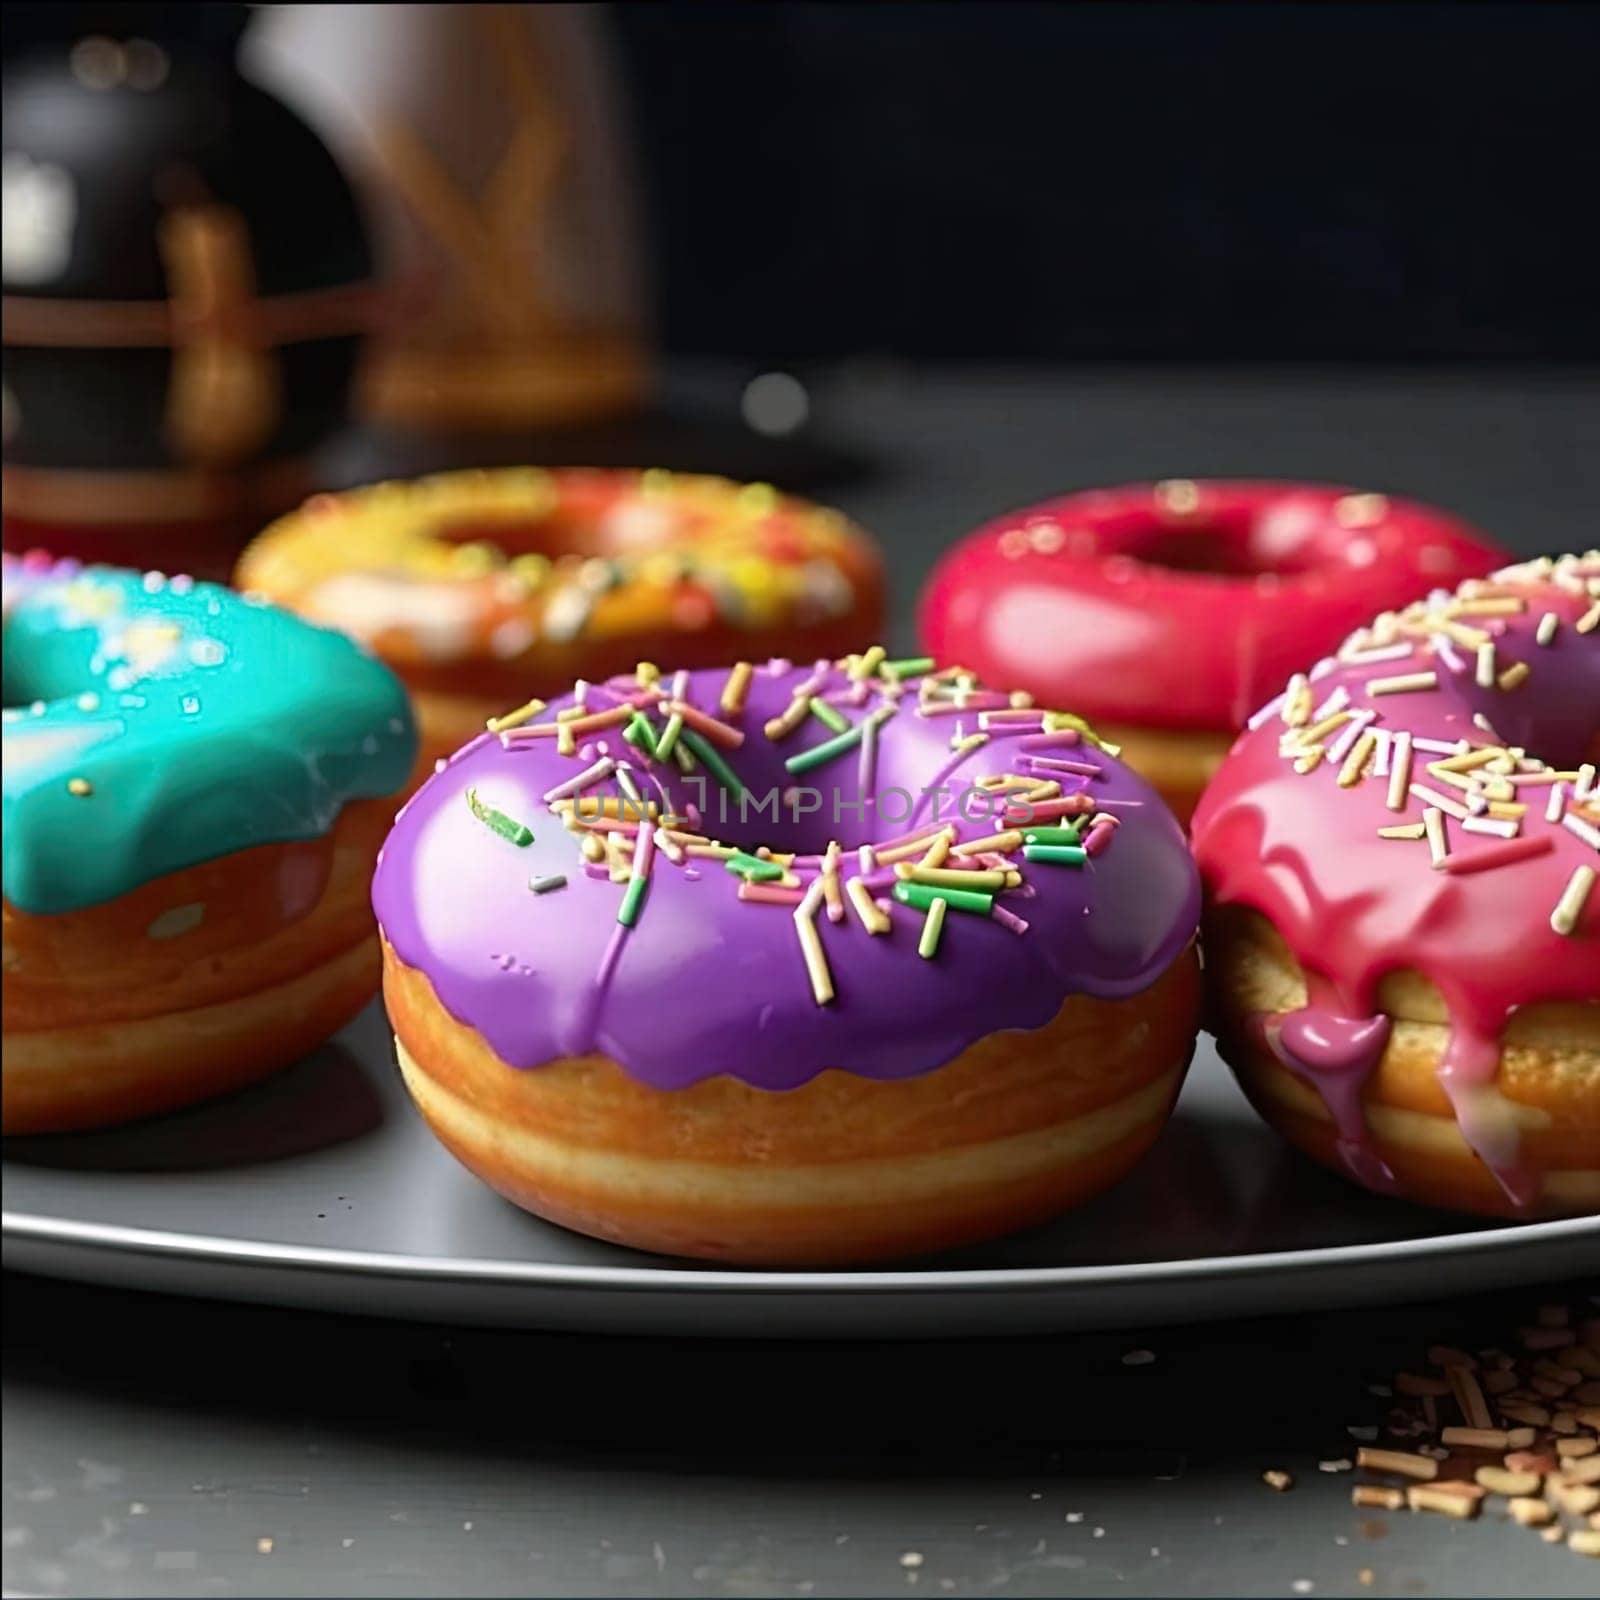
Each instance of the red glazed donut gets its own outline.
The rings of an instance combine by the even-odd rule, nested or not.
[[[1006,515],[971,534],[942,558],[921,598],[920,629],[929,653],[1052,701],[1071,699],[1185,817],[1248,713],[1298,666],[1322,653],[1374,614],[1427,590],[1485,574],[1503,558],[1480,534],[1458,519],[1422,504],[1339,488],[1266,481],[1173,480],[1072,494]]]

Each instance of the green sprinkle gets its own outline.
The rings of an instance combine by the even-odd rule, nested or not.
[[[672,756],[681,772],[688,774],[693,772],[697,764],[694,756],[687,746],[680,743],[675,743],[672,749]]]
[[[850,718],[844,717],[825,701],[820,701],[814,697],[808,702],[813,716],[826,728],[831,728],[836,733],[850,733]]]
[[[648,888],[649,879],[643,875],[636,874],[628,882],[617,916],[617,922],[626,927],[634,927]]]
[[[918,946],[919,956],[926,960],[933,960],[937,953],[944,924],[947,902],[942,899],[937,899],[928,907]]]
[[[880,671],[884,676],[894,679],[925,674],[934,670],[935,660],[931,657],[917,657],[885,661],[880,664]]]
[[[836,734],[846,733],[851,726],[847,719],[833,707],[814,697],[808,701],[808,708],[815,717]]]
[[[692,729],[685,727],[680,736],[681,741],[705,766],[722,788],[734,797],[741,797],[746,793],[742,782],[715,747]]]
[[[657,759],[664,761],[674,754],[678,739],[683,730],[684,722],[681,714],[671,713],[656,745],[655,752]]]
[[[1081,842],[1078,824],[1025,829],[1023,837],[1025,846],[1077,846]]]
[[[1023,854],[1027,861],[1061,865],[1082,866],[1087,859],[1087,851],[1080,845],[1025,844]]]
[[[515,845],[523,848],[534,841],[534,834],[528,827],[498,809],[480,801],[475,788],[467,788],[466,793],[467,802],[476,818]]]
[[[864,724],[857,724],[847,728],[846,732],[787,759],[784,766],[792,773],[799,774],[824,764],[858,745],[864,734]]]
[[[542,895],[555,890],[563,888],[567,885],[568,880],[566,876],[561,874],[556,874],[531,880],[529,886],[532,892],[537,895]]]
[[[893,887],[893,897],[902,903],[924,911],[929,910],[934,900],[944,900],[951,909],[988,916],[993,909],[994,895],[976,891],[948,888],[899,880]]]
[[[659,759],[660,751],[652,726],[642,712],[636,711],[623,732],[623,738],[651,759]]]
[[[724,865],[728,872],[756,882],[772,881],[784,876],[784,867],[779,863],[752,856],[740,850],[725,860]]]

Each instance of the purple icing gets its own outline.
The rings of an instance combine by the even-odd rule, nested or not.
[[[797,776],[784,761],[835,736],[814,717],[777,742],[762,731],[816,668],[778,664],[756,671],[739,725],[747,739],[729,760],[755,795],[806,784],[825,795],[819,812],[799,817],[747,814],[664,765],[646,762],[610,727],[580,759],[559,755],[554,739],[477,737],[421,788],[401,813],[379,859],[372,898],[385,935],[402,961],[426,974],[449,1014],[480,1032],[500,1057],[518,1068],[595,1051],[612,1057],[642,1083],[673,1090],[725,1072],[764,1090],[793,1089],[831,1067],[882,1080],[933,1071],[990,1032],[1044,1026],[1072,992],[1119,999],[1142,991],[1171,966],[1197,931],[1199,878],[1180,827],[1149,785],[1104,751],[1087,748],[1102,776],[1063,774],[1063,788],[1118,804],[1121,824],[1109,845],[1080,868],[1023,863],[1029,891],[1008,891],[997,905],[1025,914],[1026,933],[997,918],[950,912],[936,960],[918,958],[922,912],[893,903],[891,934],[871,937],[852,911],[840,922],[816,915],[837,998],[824,1007],[814,1001],[790,907],[738,900],[738,882],[716,859],[692,857],[687,871],[657,854],[637,925],[625,931],[616,920],[624,887],[583,871],[575,839],[540,798],[603,753],[630,763],[646,795],[665,793],[679,811],[705,800],[704,833],[725,843],[816,855],[837,837],[847,878],[857,875],[856,845],[903,835],[928,822],[935,803],[918,792],[941,772],[961,791],[982,775],[1019,770],[1023,733],[999,733],[952,765],[951,738],[978,732],[978,712],[922,717],[913,684],[879,734],[875,787],[884,809],[856,812],[862,765],[855,750]],[[521,848],[473,815],[467,789],[535,833]],[[726,672],[693,672],[687,700],[715,717]],[[967,840],[1000,828],[973,804],[969,822],[948,799],[938,804]],[[529,881],[564,873],[563,889],[535,896]],[[881,867],[869,881],[883,895],[893,881]],[[829,668],[827,687],[845,687],[845,672]],[[618,795],[610,778],[587,794]],[[566,695],[541,715],[547,719],[572,702]]]

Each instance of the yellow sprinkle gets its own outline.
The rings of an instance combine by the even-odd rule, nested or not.
[[[1296,772],[1302,775],[1306,775],[1315,770],[1322,761],[1324,756],[1324,747],[1320,745],[1315,745],[1300,754],[1294,764]]]
[[[1377,830],[1380,837],[1393,840],[1415,840],[1423,838],[1426,832],[1424,824],[1420,822],[1381,827]]]
[[[919,863],[921,867],[928,869],[938,869],[949,856],[951,845],[951,836],[946,833],[938,836],[929,847]]]
[[[89,780],[81,777],[75,777],[68,780],[67,786],[68,792],[75,796],[83,797],[92,794],[93,787]]]
[[[1497,679],[1498,688],[1503,692],[1510,692],[1520,686],[1531,675],[1531,669],[1527,663],[1519,661],[1501,672]]]
[[[990,736],[986,733],[978,732],[959,738],[953,737],[950,743],[950,748],[962,757],[970,754],[988,742]]]
[[[1585,635],[1600,627],[1600,601],[1596,601],[1586,611],[1574,625],[1577,632]]]
[[[1200,502],[1200,490],[1194,481],[1186,479],[1174,479],[1161,482],[1155,486],[1154,495],[1160,509],[1172,515],[1183,516],[1191,515],[1198,509]]]
[[[558,724],[557,741],[558,753],[564,756],[571,756],[576,754],[576,742],[571,722],[562,722]]]
[[[640,688],[650,688],[659,681],[661,674],[659,667],[649,661],[642,661],[637,664],[635,674],[636,680]]]
[[[880,643],[872,646],[860,657],[851,673],[852,678],[863,680],[871,678],[876,674],[881,663],[886,659],[887,651]]]
[[[888,934],[892,925],[890,919],[877,905],[867,888],[865,881],[859,877],[853,877],[846,882],[846,892],[857,915],[869,934],[879,935]]]
[[[1353,528],[1370,527],[1382,522],[1388,514],[1389,502],[1384,495],[1376,493],[1364,493],[1344,496],[1335,503],[1334,510],[1335,519],[1342,527]]]
[[[1466,615],[1501,616],[1519,615],[1527,610],[1525,598],[1510,596],[1489,596],[1487,597],[1458,599],[1451,602],[1445,607],[1445,615],[1451,617]]]
[[[943,828],[931,830],[901,845],[886,850],[880,849],[875,851],[875,858],[880,865],[887,865],[922,854],[935,838],[942,834],[948,837],[953,843],[957,835],[954,826],[946,824]]]
[[[486,723],[487,730],[492,733],[499,733],[522,725],[546,709],[546,701],[535,698],[512,710],[499,716],[489,718]]]
[[[1022,830],[1007,830],[965,842],[954,847],[952,853],[958,857],[987,853],[1009,854],[1023,847],[1024,839]]]
[[[725,715],[732,716],[742,713],[753,672],[753,665],[747,661],[739,661],[733,666],[723,687],[719,701],[719,709]]]
[[[1353,713],[1347,710],[1341,710],[1330,715],[1314,725],[1299,731],[1293,736],[1299,744],[1308,747],[1321,741],[1326,735],[1352,719]]]
[[[1301,727],[1307,723],[1312,709],[1313,699],[1309,682],[1305,674],[1294,674],[1286,690],[1282,716],[1283,723],[1291,727]]]
[[[1564,936],[1573,935],[1597,876],[1595,867],[1584,864],[1575,869],[1550,917],[1550,925],[1555,932]]]
[[[1369,680],[1366,686],[1369,697],[1431,689],[1437,687],[1437,673],[1431,670],[1397,675]]]
[[[764,724],[764,733],[769,740],[776,741],[785,737],[795,729],[809,714],[809,699],[798,697],[791,700],[789,707],[778,716],[770,719]]]
[[[1341,787],[1351,787],[1361,781],[1366,766],[1376,745],[1375,735],[1369,730],[1362,733],[1349,753],[1338,775],[1337,784]]]
[[[918,947],[918,953],[924,960],[931,960],[935,958],[947,909],[947,902],[940,897],[931,901],[925,916],[924,924]]]

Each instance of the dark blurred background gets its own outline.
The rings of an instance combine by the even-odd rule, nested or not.
[[[631,83],[667,346],[677,351],[789,359],[878,351],[914,357],[1418,358],[1511,357],[1565,360],[1600,354],[1594,255],[1600,8],[1581,4],[1124,4],[625,4],[612,8]]]
[[[618,4],[602,8],[622,58],[648,223],[660,330],[667,352],[788,360],[879,352],[907,357],[1317,359],[1502,357],[1563,361],[1600,356],[1593,241],[1600,170],[1594,90],[1600,59],[1600,6],[1544,3],[1120,4]],[[120,7],[8,5],[4,37],[7,54]],[[138,7],[185,16],[184,30],[230,31],[239,6]]]

